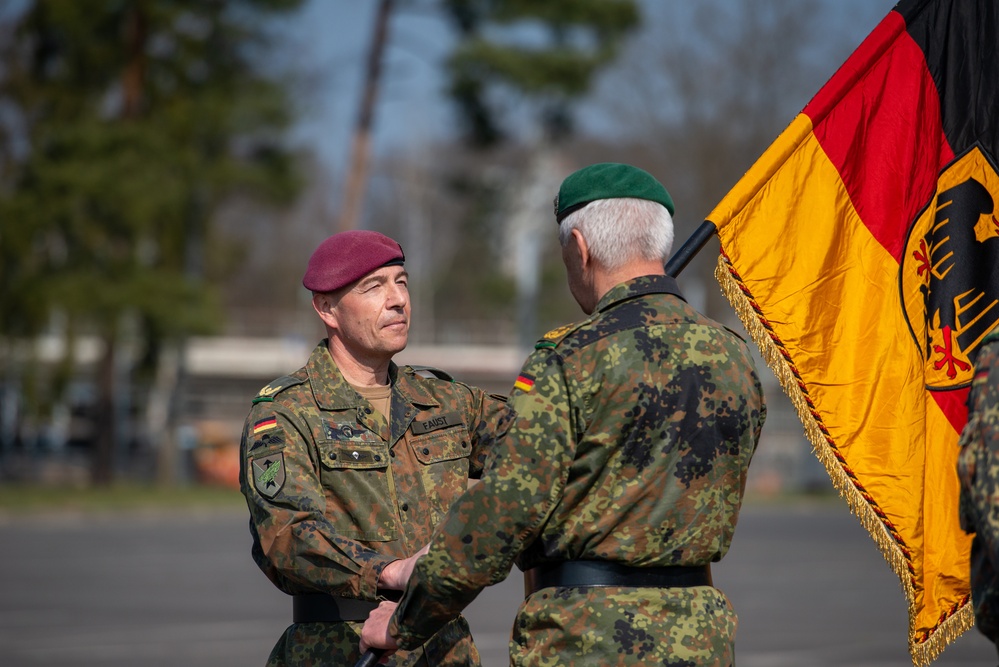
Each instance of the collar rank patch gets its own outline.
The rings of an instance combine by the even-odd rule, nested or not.
[[[426,420],[418,421],[414,421],[411,427],[413,434],[419,435],[445,428],[462,425],[463,421],[457,412],[449,412],[442,415],[436,416]]]
[[[251,460],[255,487],[260,494],[268,498],[274,498],[283,486],[286,478],[282,452],[263,456]]]
[[[534,385],[535,381],[533,377],[527,374],[520,374],[517,378],[514,384],[514,388],[526,393],[531,391]]]

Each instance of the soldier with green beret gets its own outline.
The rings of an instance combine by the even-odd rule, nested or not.
[[[241,489],[249,506],[253,560],[279,589],[292,596],[293,620],[270,654],[267,666],[353,665],[360,658],[359,635],[362,622],[380,600],[398,595],[409,576],[412,559],[429,541],[434,527],[472,479],[478,477],[496,438],[501,436],[512,416],[505,400],[451,379],[444,372],[397,366],[391,359],[407,345],[411,311],[403,251],[396,241],[372,231],[347,231],[328,238],[313,253],[303,280],[329,337],[319,343],[304,367],[265,386],[253,401],[241,440]],[[465,619],[456,616],[390,659],[389,665],[478,665],[480,661]]]
[[[418,559],[401,602],[383,602],[364,625],[361,647],[414,647],[458,614],[484,587],[504,580],[515,563],[525,575],[525,598],[516,615],[510,642],[511,665],[733,665],[737,617],[727,597],[712,585],[709,567],[729,550],[743,498],[747,472],[766,414],[762,389],[748,345],[740,337],[690,307],[663,268],[673,241],[673,201],[666,189],[649,173],[628,165],[603,162],[569,174],[560,187],[554,208],[570,291],[588,318],[545,334],[526,361],[509,398],[517,415],[477,486],[464,493],[438,527],[427,554]]]
[[[971,548],[970,580],[972,599],[977,629],[999,647],[999,330],[994,330],[984,338],[975,361],[975,370],[968,398],[968,419],[959,439],[958,477],[960,481],[959,514],[961,528],[974,535]]]

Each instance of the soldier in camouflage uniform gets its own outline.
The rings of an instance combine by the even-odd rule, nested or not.
[[[977,357],[974,376],[968,399],[969,416],[959,441],[958,475],[960,480],[959,513],[962,529],[975,535],[972,542],[970,579],[976,624],[982,633],[999,646],[999,538],[999,329],[985,337]]]
[[[662,267],[672,245],[672,201],[663,186],[646,172],[621,164],[597,164],[570,175],[561,186],[555,208],[570,290],[589,318],[546,334],[527,360],[509,398],[517,416],[478,485],[458,500],[437,530],[428,554],[418,560],[402,601],[382,603],[363,627],[362,647],[414,647],[462,610],[484,587],[504,580],[514,563],[525,572],[526,596],[516,617],[510,643],[511,665],[733,665],[737,617],[724,593],[711,586],[709,563],[722,559],[731,544],[748,471],[765,416],[764,398],[748,345],[736,335],[690,308]]]
[[[351,231],[328,238],[314,252],[302,284],[313,292],[313,306],[325,324],[328,338],[317,345],[305,367],[264,387],[253,401],[241,442],[241,488],[249,507],[253,558],[270,580],[293,599],[294,619],[269,656],[268,666],[353,665],[361,656],[358,646],[361,623],[382,598],[404,587],[416,553],[429,542],[434,526],[467,486],[469,478],[478,478],[494,439],[501,435],[510,414],[504,400],[448,378],[396,365],[390,360],[407,342],[410,308],[402,251],[397,243],[375,232]],[[478,665],[480,660],[464,619],[458,617],[392,658],[392,665]]]

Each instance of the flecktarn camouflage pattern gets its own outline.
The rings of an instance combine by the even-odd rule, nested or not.
[[[672,665],[677,667],[691,665],[734,665],[733,640],[736,628],[736,616],[727,598],[717,588],[703,587],[665,589],[605,587],[543,589],[530,596],[519,611],[511,640],[511,664],[519,665]]]
[[[469,477],[478,478],[495,440],[509,425],[511,412],[503,400],[461,383],[418,375],[412,368],[391,366],[391,417],[388,421],[347,383],[334,364],[324,342],[316,347],[306,367],[265,387],[254,400],[244,430],[241,446],[241,487],[249,508],[253,559],[275,585],[288,594],[326,593],[352,599],[378,601],[377,579],[388,562],[414,554],[430,540],[433,529],[455,499],[465,490]],[[275,646],[268,666],[353,665],[360,657],[358,645],[361,622],[293,623]],[[480,662],[463,618],[441,629],[422,649],[394,654],[389,665],[416,665],[424,653],[430,665],[475,665]]]
[[[515,562],[522,570],[568,560],[601,560],[637,567],[702,566],[721,559],[730,547],[745,487],[746,475],[766,414],[762,390],[748,346],[736,335],[694,311],[679,296],[673,279],[650,275],[618,285],[605,295],[587,321],[547,334],[527,360],[509,399],[518,416],[505,439],[499,443],[480,483],[465,493],[442,523],[428,555],[421,559],[390,628],[402,646],[414,646],[462,609],[485,586],[504,580]],[[512,664],[551,665],[732,665],[736,615],[722,592],[704,585],[690,588],[544,588],[527,597],[515,621],[511,646]]]
[[[973,379],[968,399],[969,416],[959,441],[958,475],[960,480],[959,510],[961,527],[967,532],[976,534],[972,542],[970,579],[976,624],[979,630],[999,646],[999,522],[999,332],[993,331],[984,340],[977,357]]]

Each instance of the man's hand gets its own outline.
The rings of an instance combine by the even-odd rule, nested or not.
[[[370,613],[362,628],[359,646],[362,654],[371,648],[386,650],[386,655],[390,654],[399,648],[396,641],[388,632],[388,625],[397,606],[397,602],[382,601],[377,608]]]
[[[428,552],[429,548],[429,544],[423,547],[419,552],[407,558],[390,562],[382,571],[378,580],[378,587],[390,590],[404,590],[415,566],[416,562],[420,557]]]

